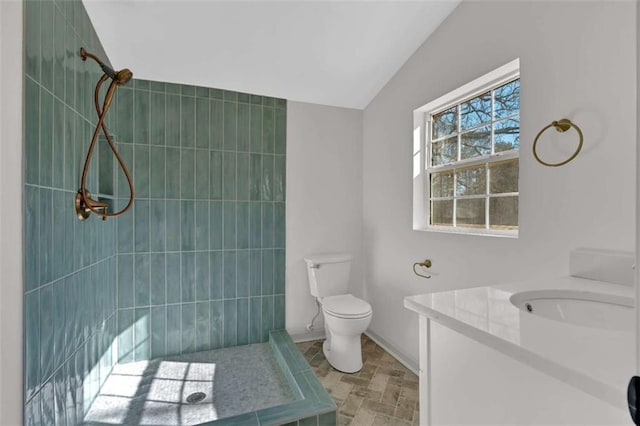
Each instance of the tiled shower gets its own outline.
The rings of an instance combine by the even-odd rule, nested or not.
[[[24,188],[25,360],[25,419],[28,424],[76,423],[81,420],[90,402],[116,361],[111,352],[112,342],[116,335],[116,294],[115,221],[77,221],[72,207],[86,145],[94,119],[90,95],[93,82],[99,75],[99,70],[91,69],[78,60],[76,52],[81,42],[97,52],[102,50],[81,2],[30,1],[25,3],[25,57]],[[96,182],[97,175],[95,167],[89,181]]]
[[[136,80],[133,89],[122,88],[118,94],[116,139],[127,164],[132,164],[137,196],[133,213],[117,218],[117,261],[119,360],[126,361],[267,341],[269,329],[284,328],[284,240],[285,106],[284,101],[219,90]],[[126,199],[129,195],[123,178],[117,186],[117,196]]]
[[[25,248],[25,419],[28,424],[73,424],[80,422],[115,363],[267,341],[270,330],[284,328],[286,101],[278,99],[214,89],[134,79],[118,91],[106,121],[132,174],[137,197],[132,210],[120,217],[103,221],[94,216],[83,222],[76,219],[73,204],[82,167],[96,119],[93,103],[93,87],[101,73],[94,63],[82,62],[77,52],[82,45],[106,59],[105,55],[81,1],[27,1],[25,5],[25,173],[24,182]],[[119,205],[128,198],[127,186],[110,152],[103,145],[91,165],[88,187],[103,199]]]

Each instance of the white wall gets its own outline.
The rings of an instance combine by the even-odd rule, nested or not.
[[[636,265],[640,265],[640,225],[638,227],[640,207],[640,149],[636,149],[636,244],[635,249],[636,261]],[[636,374],[640,374],[640,307],[636,306]],[[638,96],[638,87],[640,87],[640,61],[640,53],[637,57],[636,79],[637,77],[636,94],[637,111],[640,111],[640,96]],[[640,47],[640,0],[637,0],[636,37],[637,47]],[[635,300],[640,300],[640,268],[636,267],[634,273],[636,292]],[[636,139],[640,144],[640,119],[636,123]]]
[[[287,164],[286,223],[286,329],[297,339],[307,332],[306,327],[316,313],[316,304],[310,293],[303,257],[309,254],[323,252],[348,252],[353,254],[351,291],[362,296],[362,227],[362,111],[349,109],[294,102],[287,102]],[[315,331],[324,332],[323,320],[321,314],[315,324]]]
[[[567,274],[569,249],[582,246],[634,251],[636,175],[636,2],[490,2],[463,2],[418,50],[363,112],[363,225],[366,295],[375,310],[370,330],[400,350],[402,354],[415,361],[418,356],[417,317],[402,307],[402,300],[406,295],[549,275]],[[520,238],[515,239],[431,233],[412,230],[412,110],[518,57],[521,65]],[[564,117],[572,119],[585,132],[584,149],[574,161],[563,167],[549,168],[537,164],[530,152],[533,138],[544,125]],[[414,276],[411,267],[414,261],[431,258],[435,275],[430,281]],[[575,134],[549,135],[551,144],[564,144],[562,149],[569,154],[576,144]]]
[[[22,130],[23,43],[23,3],[17,1],[0,1],[0,198],[1,202],[0,217],[0,423],[10,425],[22,424],[23,391],[22,378],[22,297],[23,293],[22,280]]]

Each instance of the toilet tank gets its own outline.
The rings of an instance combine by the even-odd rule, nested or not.
[[[306,256],[305,260],[307,267],[310,290],[311,294],[316,297],[321,298],[333,295],[346,294],[348,291],[351,263],[352,258],[350,254],[342,253],[326,253]]]

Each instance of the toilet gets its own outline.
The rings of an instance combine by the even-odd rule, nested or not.
[[[353,373],[359,371],[362,367],[361,335],[370,324],[372,316],[372,308],[367,302],[348,293],[348,287],[352,257],[348,254],[337,253],[310,255],[305,257],[311,294],[318,300],[321,305],[325,321],[326,340],[323,344],[323,352],[328,362],[337,370],[347,373]]]

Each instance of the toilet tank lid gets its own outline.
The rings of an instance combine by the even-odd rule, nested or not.
[[[352,260],[352,256],[347,253],[323,253],[321,254],[314,254],[306,256],[304,259],[308,266],[334,263],[338,263],[347,262]]]

